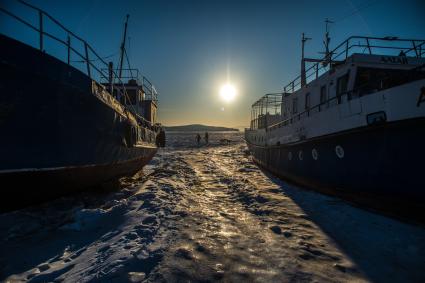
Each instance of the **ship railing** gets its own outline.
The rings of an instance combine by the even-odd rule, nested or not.
[[[142,87],[145,94],[145,100],[152,100],[156,102],[158,101],[158,93],[155,87],[145,76],[141,76],[139,73],[139,69],[135,68],[127,68],[121,70],[124,71],[124,76],[122,73],[120,78],[128,81],[128,80],[132,79],[136,80],[138,84]],[[101,83],[104,84],[108,84],[109,82],[109,77],[105,75],[102,75],[101,79]],[[109,69],[103,68],[102,70],[104,74],[109,72]],[[119,73],[119,69],[115,69],[115,73]]]
[[[403,78],[399,76],[397,81],[386,81],[394,79],[392,76],[388,76],[381,78],[380,85],[387,85],[384,88],[371,90],[368,82],[363,85],[358,85],[352,90],[347,91],[332,97],[312,107],[309,107],[302,112],[295,114],[293,113],[291,117],[274,124],[267,125],[267,121],[265,121],[266,125],[265,127],[267,131],[272,131],[286,126],[315,114],[336,106],[372,93],[396,86],[407,82],[425,79],[425,71],[424,73],[425,64],[424,64],[414,67],[408,71],[408,80],[403,80]]]
[[[271,115],[276,115],[280,114],[280,112],[282,101],[282,97],[285,93],[268,93],[263,96],[252,105],[251,112],[251,128],[255,127],[257,128],[262,126],[260,122],[264,120],[264,116]]]
[[[310,107],[299,113],[293,113],[290,118],[281,121],[265,127],[267,131],[273,131],[280,128],[290,125],[305,118],[312,116],[313,114],[321,112],[330,108],[341,104],[351,100],[356,97],[359,97],[357,91],[347,91],[337,96],[329,98],[325,101],[318,104],[312,107]]]
[[[425,40],[421,39],[400,39],[396,37],[376,37],[352,36],[347,39],[337,46],[318,62],[313,64],[305,70],[307,84],[316,79],[335,65],[346,61],[349,56],[356,53],[374,55],[379,51],[379,55],[387,55],[398,56],[402,50],[404,55],[419,58],[425,57]],[[283,92],[288,93],[293,93],[301,88],[301,75],[300,75],[283,87]]]
[[[118,77],[122,80],[124,79],[127,80],[134,79],[138,81],[140,80],[139,75],[140,77],[139,70],[140,69],[134,68],[125,68],[121,69],[121,76]],[[101,71],[102,69],[101,83],[109,83],[109,77],[104,75],[105,74],[109,74],[109,68],[102,68]],[[114,72],[115,74],[120,72],[120,69],[115,69]]]
[[[154,85],[145,77],[142,78],[142,83],[143,89],[145,93],[145,99],[147,100],[151,100],[155,102],[156,102],[159,100],[157,99],[158,93]]]
[[[38,33],[38,47],[40,51],[46,53],[46,45],[45,39],[48,38],[66,47],[65,54],[66,59],[64,60],[60,58],[61,56],[54,55],[52,50],[51,55],[86,74],[91,80],[100,81],[102,77],[109,77],[109,73],[105,73],[103,70],[108,70],[108,63],[83,39],[68,29],[57,20],[46,12],[22,0],[16,0],[16,2],[21,4],[33,11],[37,13],[38,22],[38,26],[33,24],[12,12],[0,6],[0,11],[25,26]],[[128,97],[124,82],[120,79],[114,70],[112,70],[114,79],[116,79],[121,87],[116,87],[116,83],[112,84],[118,93]],[[46,31],[46,20],[50,20],[53,25],[52,30],[57,29],[66,34],[66,39],[59,38],[59,36]],[[86,67],[76,66],[71,63],[84,63]],[[76,44],[75,42],[79,43],[82,50],[77,50]],[[72,58],[72,54],[77,55],[77,61]],[[136,114],[135,109],[130,109],[131,114]],[[145,123],[152,124],[145,119]],[[56,53],[61,51],[59,50],[55,50]]]

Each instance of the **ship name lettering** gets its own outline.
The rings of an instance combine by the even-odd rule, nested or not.
[[[402,64],[408,64],[407,58],[404,56],[381,56],[381,62],[385,63]]]

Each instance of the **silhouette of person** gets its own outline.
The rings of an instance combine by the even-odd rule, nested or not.
[[[205,136],[204,136],[206,144],[210,143],[209,142],[209,136],[208,132],[205,132]]]
[[[198,146],[200,145],[201,137],[199,133],[196,135],[196,138]]]

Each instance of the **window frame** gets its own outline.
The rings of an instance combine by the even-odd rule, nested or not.
[[[328,99],[327,86],[326,84],[324,85],[322,85],[320,89],[320,104],[324,104]]]
[[[336,91],[337,103],[340,104],[341,102],[342,95],[348,93],[349,83],[350,76],[350,72],[348,70],[347,72],[339,77],[338,76],[336,87]],[[341,88],[341,83],[345,78],[346,80],[345,87],[345,91],[340,92]]]
[[[310,92],[309,92],[305,94],[305,97],[304,110],[309,110],[311,106],[311,96]]]
[[[297,97],[294,97],[292,100],[292,114],[297,114],[298,112],[298,101]]]

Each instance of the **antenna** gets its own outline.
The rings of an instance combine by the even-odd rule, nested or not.
[[[311,38],[305,37],[305,35],[306,34],[302,33],[302,49],[301,66],[301,85],[302,87],[306,85],[306,79],[305,66],[305,62],[304,51],[305,43],[307,40],[311,40]]]
[[[126,20],[124,29],[124,33],[123,40],[121,46],[120,62],[119,69],[119,78],[121,79],[122,74],[122,70],[123,60],[125,49],[125,44],[127,29],[128,22],[129,16],[129,14],[126,15]]]
[[[323,64],[325,67],[331,62],[331,55],[329,51],[329,46],[331,38],[330,39],[329,32],[329,24],[335,23],[327,18],[325,20],[326,30],[324,43],[325,47],[325,58]]]

